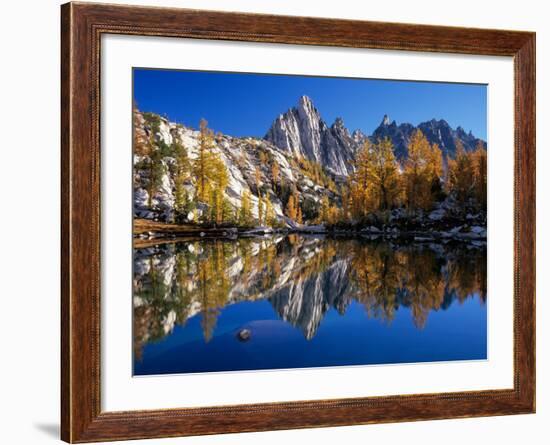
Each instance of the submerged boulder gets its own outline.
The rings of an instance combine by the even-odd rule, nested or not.
[[[249,329],[243,328],[237,332],[237,339],[242,342],[247,341],[251,338],[251,332]]]

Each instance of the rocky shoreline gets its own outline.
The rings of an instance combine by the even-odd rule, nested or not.
[[[163,230],[160,224],[156,224],[154,229],[134,234],[135,241],[148,244],[154,241],[170,241],[185,238],[224,238],[229,239],[248,238],[274,235],[278,234],[283,235],[299,234],[308,235],[319,235],[331,237],[359,237],[371,240],[401,240],[407,242],[464,242],[479,246],[486,245],[487,233],[486,226],[478,224],[467,224],[451,225],[447,224],[431,225],[409,225],[409,227],[394,225],[359,227],[349,227],[345,228],[305,225],[299,227],[287,228],[258,227],[248,228],[227,227],[223,228],[195,227],[183,226],[179,231],[175,225],[170,225],[169,230]]]

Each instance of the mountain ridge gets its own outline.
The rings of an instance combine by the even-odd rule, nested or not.
[[[291,194],[295,196],[305,221],[315,221],[324,202],[341,203],[341,186],[353,174],[356,155],[366,141],[374,141],[387,136],[392,140],[397,160],[401,163],[407,156],[407,145],[414,130],[420,128],[431,143],[438,143],[444,155],[452,157],[457,149],[453,137],[460,139],[467,151],[473,151],[480,140],[486,148],[486,143],[459,127],[453,129],[442,119],[423,122],[416,127],[411,124],[398,124],[385,115],[377,129],[369,137],[359,129],[350,132],[342,118],[338,117],[328,126],[309,97],[301,96],[297,106],[278,116],[264,138],[252,137],[236,137],[219,133],[213,139],[213,151],[227,169],[228,182],[223,194],[233,213],[242,206],[243,195],[250,196],[252,218],[259,219],[260,198],[269,201],[276,221],[286,227],[299,227],[302,218],[289,218],[286,207]],[[184,147],[190,162],[197,158],[200,135],[199,131],[156,114],[134,110],[134,144],[150,145],[152,151],[138,150],[134,151],[134,217],[162,221],[173,221],[175,217],[176,178],[177,162],[172,148],[179,144]],[[186,212],[184,221],[196,223],[208,209],[204,203],[198,203],[194,212]],[[195,199],[197,190],[191,176],[182,185],[189,200]],[[153,191],[151,182],[153,154],[161,172]]]
[[[473,151],[480,142],[486,150],[488,144],[483,140],[474,136],[471,131],[467,134],[461,126],[457,126],[454,130],[445,119],[434,119],[422,122],[415,126],[409,123],[402,123],[398,125],[394,119],[392,122],[386,114],[381,123],[374,131],[370,140],[375,140],[389,137],[394,145],[394,151],[397,158],[401,160],[406,159],[408,155],[408,144],[412,135],[415,130],[421,130],[430,143],[438,145],[443,155],[453,158],[456,153],[456,141],[460,140],[466,151]]]
[[[337,117],[333,124],[329,127],[313,103],[312,99],[307,96],[301,96],[296,106],[290,108],[276,118],[263,138],[282,149],[294,154],[319,163],[336,175],[349,176],[353,171],[353,161],[357,152],[367,139],[373,142],[388,137],[394,145],[394,152],[398,160],[403,161],[408,155],[408,145],[413,132],[418,129],[422,131],[430,143],[438,145],[445,156],[454,157],[456,150],[456,139],[460,140],[466,151],[473,151],[479,142],[486,148],[486,142],[474,136],[471,131],[467,134],[460,125],[454,130],[444,119],[424,121],[415,126],[410,123],[404,123],[398,124],[386,114],[379,125],[369,137],[359,128],[351,132],[345,127],[342,117]]]

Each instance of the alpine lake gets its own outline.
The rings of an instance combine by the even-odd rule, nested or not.
[[[133,341],[134,375],[144,375],[406,363],[464,360],[483,360],[487,358],[486,245],[461,242],[406,242],[368,237],[289,233],[274,233],[260,236],[207,238],[187,237],[134,247],[133,282]]]

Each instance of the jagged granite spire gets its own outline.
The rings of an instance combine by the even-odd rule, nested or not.
[[[306,96],[301,96],[297,106],[278,116],[265,136],[266,140],[298,157],[303,157],[321,164],[328,170],[338,175],[348,175],[353,172],[352,164],[358,145],[345,126],[342,118],[337,118],[332,126],[328,127],[310,98]]]

